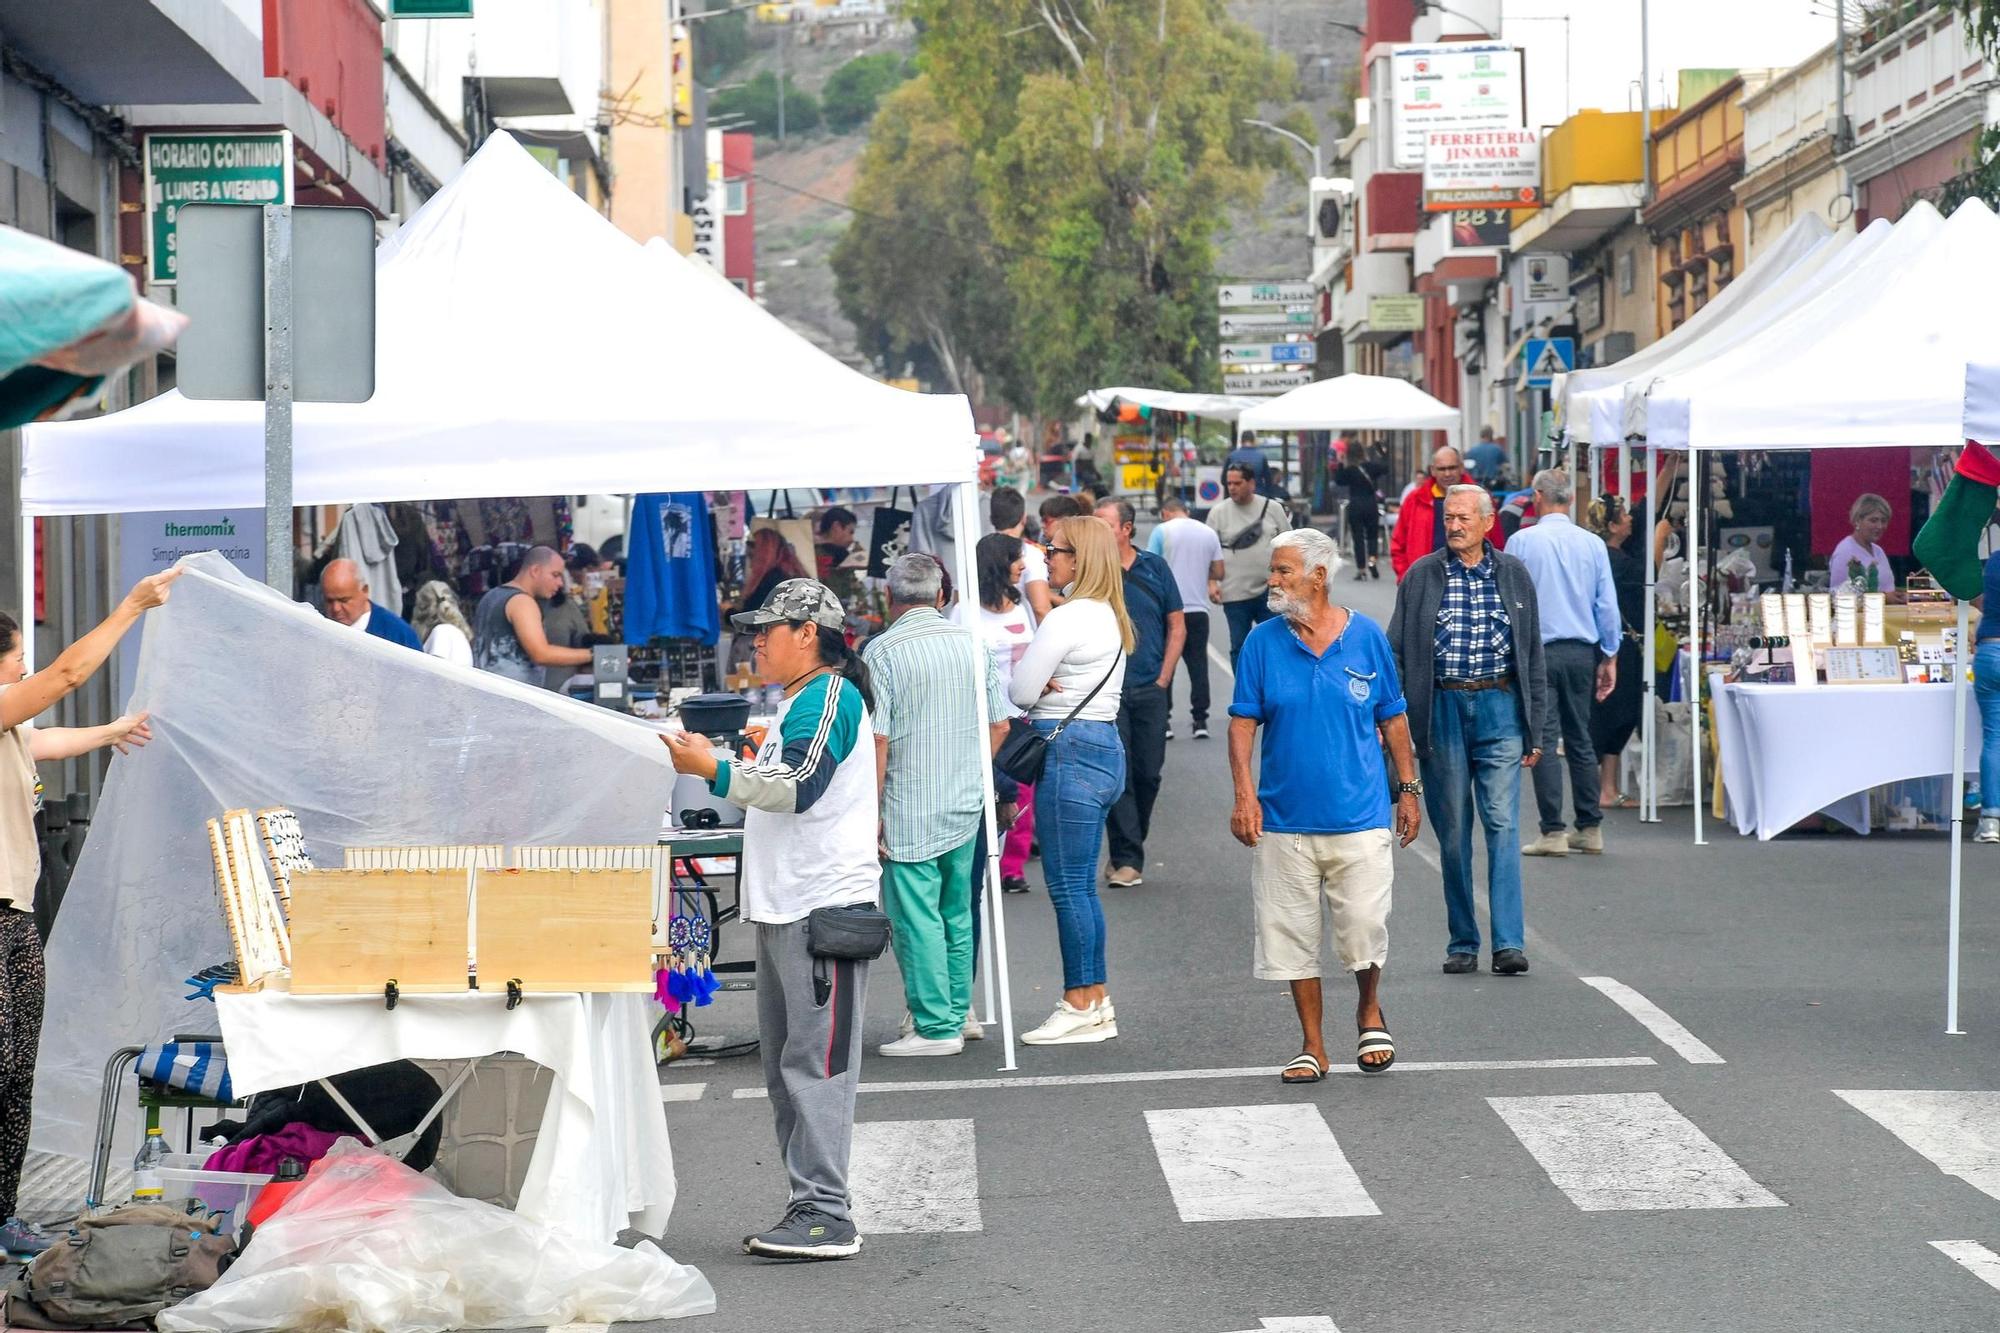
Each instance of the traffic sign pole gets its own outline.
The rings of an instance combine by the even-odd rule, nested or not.
[[[290,600],[294,589],[293,497],[292,206],[275,205],[263,209],[265,328],[265,523],[267,584]]]

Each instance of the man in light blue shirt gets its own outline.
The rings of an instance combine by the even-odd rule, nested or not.
[[[1547,670],[1541,746],[1544,756],[1553,755],[1558,734],[1562,741],[1575,815],[1575,831],[1566,835],[1562,807],[1562,767],[1544,762],[1532,770],[1542,836],[1522,850],[1525,856],[1565,856],[1572,850],[1596,855],[1603,851],[1597,760],[1591,732],[1592,707],[1607,698],[1614,688],[1621,627],[1607,550],[1601,538],[1575,525],[1570,516],[1574,485],[1563,469],[1546,469],[1533,478],[1537,521],[1509,541],[1507,550],[1526,565],[1537,594]]]

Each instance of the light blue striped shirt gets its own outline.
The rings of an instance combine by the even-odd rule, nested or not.
[[[874,693],[873,731],[889,740],[882,806],[883,838],[894,861],[923,861],[948,853],[975,837],[984,806],[981,767],[989,762],[989,745],[978,721],[973,671],[984,672],[989,722],[1002,721],[1011,713],[992,657],[971,633],[950,623],[932,608],[908,610],[863,649]]]

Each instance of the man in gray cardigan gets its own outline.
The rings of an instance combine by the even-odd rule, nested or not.
[[[1455,974],[1477,971],[1480,934],[1474,908],[1471,821],[1475,808],[1487,841],[1493,972],[1511,976],[1527,972],[1518,811],[1522,768],[1533,768],[1540,756],[1545,669],[1535,588],[1524,564],[1487,542],[1495,518],[1492,497],[1482,486],[1456,485],[1444,495],[1446,546],[1415,561],[1400,583],[1388,634],[1408,703],[1411,740],[1419,758],[1428,815],[1439,843],[1450,940],[1443,971]]]

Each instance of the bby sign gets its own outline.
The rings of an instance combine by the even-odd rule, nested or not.
[[[176,222],[180,206],[191,204],[285,205],[293,203],[292,138],[289,131],[262,132],[178,133],[146,134],[144,141],[145,194],[148,213],[148,279],[156,286],[177,283]]]

